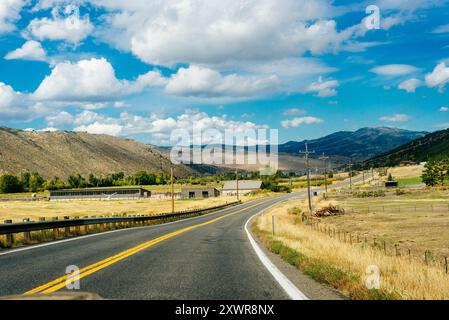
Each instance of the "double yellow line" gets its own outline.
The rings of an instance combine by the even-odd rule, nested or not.
[[[175,231],[164,235],[126,250],[115,255],[105,259],[81,269],[79,272],[63,276],[56,279],[29,291],[28,291],[23,294],[27,295],[39,293],[51,293],[59,290],[65,287],[67,283],[71,283],[72,281],[86,277],[96,272],[116,263],[157,244],[163,241],[197,228],[205,226],[252,208],[260,205],[268,201],[266,201],[259,203],[219,217],[211,220]]]

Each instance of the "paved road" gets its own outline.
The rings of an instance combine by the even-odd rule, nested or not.
[[[261,262],[251,245],[244,228],[246,222],[251,216],[276,203],[292,197],[305,196],[304,193],[285,195],[275,198],[261,199],[211,214],[169,224],[128,229],[39,246],[4,253],[0,253],[0,296],[26,293],[30,291],[39,292],[65,290],[65,279],[55,280],[65,275],[67,266],[74,265],[81,269],[81,290],[96,293],[105,298],[122,299],[289,299],[288,295]]]

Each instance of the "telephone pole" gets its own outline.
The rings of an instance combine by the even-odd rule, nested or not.
[[[241,200],[239,198],[239,181],[238,174],[238,170],[235,171],[236,179],[236,185],[237,197],[237,201]]]
[[[326,196],[328,192],[327,175],[327,161],[329,158],[324,155],[324,152],[321,158],[320,156],[320,160],[323,160],[324,162],[324,174],[325,186],[325,190]]]
[[[349,170],[350,184],[350,189],[352,193],[352,174],[353,164],[353,160],[351,156],[351,161]]]
[[[308,149],[308,145],[306,142],[305,147],[305,151],[301,151],[298,153],[303,154],[306,160],[307,174],[307,187],[308,203],[309,211],[312,212],[312,206],[310,188],[310,169],[309,156],[310,154],[314,154],[316,152],[310,152]]]
[[[174,194],[174,181],[173,170],[173,166],[170,171],[171,171],[171,195],[172,209],[172,213],[176,212],[175,211],[175,207]]]

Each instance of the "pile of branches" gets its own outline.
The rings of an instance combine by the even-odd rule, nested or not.
[[[344,209],[341,209],[333,205],[328,205],[330,206],[324,207],[315,211],[314,216],[319,217],[326,217],[333,216],[344,215],[345,213]]]

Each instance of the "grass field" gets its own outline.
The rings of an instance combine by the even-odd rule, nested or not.
[[[423,183],[422,179],[419,175],[418,177],[403,178],[397,179],[397,180],[399,184],[399,187],[406,187],[408,186],[419,185]]]
[[[417,177],[421,176],[424,169],[424,165],[423,164],[419,164],[419,165],[410,166],[398,167],[388,168],[388,173],[392,175],[394,179],[414,178]]]
[[[361,198],[339,197],[320,204],[322,206],[331,203],[346,209],[346,214],[342,216],[331,217],[324,219],[326,224],[330,224],[338,229],[359,234],[371,238],[375,237],[381,241],[385,240],[392,245],[397,244],[404,249],[410,249],[416,256],[423,256],[426,250],[430,250],[433,254],[441,257],[449,256],[449,235],[447,231],[449,226],[449,191],[427,191],[423,189],[410,191],[398,196],[393,194],[378,198]]]
[[[441,266],[425,265],[422,260],[403,256],[387,255],[369,242],[352,243],[344,242],[316,230],[301,221],[300,209],[305,210],[305,201],[294,201],[278,206],[267,212],[256,220],[255,229],[264,243],[274,252],[280,254],[285,260],[299,268],[308,275],[317,280],[331,285],[353,299],[449,299],[449,277]],[[381,213],[361,213],[321,219],[321,224],[330,225],[353,232],[358,232],[370,235],[382,235],[388,240],[416,246],[431,247],[436,251],[448,250],[449,237],[446,233],[449,225],[449,212],[431,214],[423,212],[410,216],[410,212],[380,214]],[[367,267],[374,265],[380,269],[380,289],[368,289],[365,284]],[[421,195],[421,202],[427,204],[436,201],[442,202],[441,198]],[[359,205],[361,209],[367,208],[366,200],[356,201],[348,200],[347,204]],[[275,236],[271,236],[272,224],[272,216],[275,216]],[[411,198],[408,203],[405,196],[404,203],[410,204]],[[389,203],[382,199],[382,204]]]
[[[61,217],[68,216],[72,217],[77,216],[83,217],[88,216],[102,216],[121,215],[126,214],[130,215],[139,214],[157,214],[171,212],[171,200],[162,199],[154,199],[152,200],[126,200],[96,201],[79,200],[73,201],[57,201],[53,202],[47,201],[0,201],[0,221],[11,219],[15,222],[21,222],[23,218],[29,218],[36,221],[39,217]],[[236,197],[216,197],[216,198],[185,200],[175,200],[175,210],[178,211],[211,207],[231,202],[236,201]],[[241,197],[244,202],[256,198],[248,196],[249,197]]]

